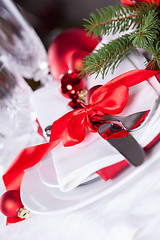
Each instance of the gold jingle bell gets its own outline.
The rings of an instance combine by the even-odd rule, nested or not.
[[[86,102],[85,103],[87,92],[89,91],[87,89],[83,89],[79,91],[81,92],[78,93],[78,97],[81,102],[85,104]]]
[[[22,209],[21,207],[17,213],[18,217],[22,219],[26,219],[30,217],[30,214],[29,210],[24,207]]]

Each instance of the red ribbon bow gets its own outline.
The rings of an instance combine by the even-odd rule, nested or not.
[[[62,140],[63,146],[67,147],[72,146],[81,142],[84,140],[86,132],[86,128],[92,132],[96,132],[95,128],[92,126],[91,121],[92,117],[98,116],[97,117],[98,120],[100,116],[104,116],[106,114],[118,114],[122,112],[128,100],[129,96],[129,88],[124,85],[117,85],[117,82],[113,82],[111,81],[98,89],[93,93],[91,97],[88,105],[83,107],[85,108],[72,111],[66,114],[53,123],[51,133],[50,141],[52,142],[56,140],[57,138]],[[95,117],[94,120],[95,122]]]
[[[86,132],[86,128],[92,132],[96,132],[95,128],[92,126],[91,121],[92,117],[97,116],[97,120],[101,116],[108,114],[112,115],[121,113],[126,105],[128,101],[129,97],[129,87],[133,86],[143,81],[154,73],[157,73],[157,71],[143,70],[133,70],[117,77],[103,86],[99,88],[92,94],[90,99],[89,104],[82,109],[75,110],[68,113],[63,116],[53,123],[52,128],[50,140],[52,142],[58,139],[61,139],[64,147],[75,145],[83,141],[85,137]],[[130,77],[132,72],[132,78]]]
[[[51,133],[50,142],[43,144],[30,147],[23,149],[18,155],[9,168],[3,176],[3,180],[7,190],[16,190],[20,191],[21,182],[24,174],[24,171],[34,166],[42,159],[55,147],[62,141],[64,147],[72,146],[81,142],[84,140],[86,132],[86,128],[90,131],[95,132],[90,120],[94,116],[101,116],[105,114],[118,114],[122,112],[124,108],[127,103],[129,96],[129,87],[133,86],[151,77],[156,74],[160,71],[142,70],[132,70],[117,77],[112,80],[96,90],[91,96],[89,104],[82,109],[74,110],[66,114],[54,122],[52,126]],[[17,219],[6,219],[11,222],[18,221]]]

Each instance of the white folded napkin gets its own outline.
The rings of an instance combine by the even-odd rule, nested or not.
[[[87,136],[83,142],[77,145],[70,147],[63,147],[61,143],[52,151],[52,154],[57,177],[58,184],[61,191],[70,191],[90,177],[98,170],[116,163],[122,161],[124,158],[119,152],[97,134],[88,132]],[[43,129],[47,126],[51,124],[58,118],[69,111],[68,104],[69,100],[64,98],[59,91],[56,84],[51,88],[43,88],[34,93],[32,97],[32,103],[36,111],[40,123]],[[153,109],[158,98],[158,94],[147,80],[131,88],[129,101],[123,112],[119,115],[124,116],[137,112],[151,109]],[[145,146],[149,143],[159,134],[160,112],[160,105],[153,113],[143,127],[133,133],[134,136],[143,148]],[[94,79],[90,77],[87,82],[89,87],[99,84],[103,84],[118,75],[118,72],[122,73],[136,68],[139,57],[140,65],[142,65],[142,59],[144,60],[142,56],[136,55],[135,56],[136,63],[133,64],[134,57],[133,53],[130,57],[124,59],[116,70],[116,71],[113,75],[110,71],[104,80],[100,79]],[[132,58],[132,62],[128,59]]]
[[[119,162],[123,160],[124,158],[119,152],[106,141],[97,134],[93,133],[88,133],[84,141],[77,145],[70,147],[63,147],[61,143],[52,151],[54,164],[56,170],[59,186],[62,191],[69,191],[73,189],[98,170],[105,167]],[[131,91],[131,95],[130,100],[125,109],[122,115],[127,115],[136,112],[151,109],[153,108],[153,102],[155,102],[157,98],[157,95],[153,89],[148,83],[149,82],[145,82],[134,87]],[[133,133],[133,135],[137,140],[142,147],[146,146],[149,143],[157,136],[159,132],[159,128],[160,106],[149,121],[141,128]]]

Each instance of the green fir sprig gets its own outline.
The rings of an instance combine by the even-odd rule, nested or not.
[[[148,62],[147,67],[148,65],[148,69],[156,70],[160,69],[160,41],[157,41],[156,43],[156,40],[154,44],[149,46],[148,52],[150,52],[152,57]]]
[[[90,75],[95,73],[97,78],[100,72],[101,73],[103,78],[111,67],[113,71],[122,60],[130,51],[134,49],[134,47],[130,39],[130,34],[126,34],[112,41],[107,44],[103,44],[103,45],[100,49],[96,50],[89,55],[85,57],[85,59],[83,62],[83,67],[80,74],[82,77],[85,73]]]
[[[140,4],[135,4],[134,8],[129,6],[126,6],[128,7],[118,5],[112,6],[113,5],[103,8],[99,9],[101,10],[96,10],[97,13],[91,13],[89,19],[84,19],[84,20],[87,24],[84,25],[85,29],[88,30],[88,34],[93,34],[93,36],[98,36],[102,34],[103,35],[113,34],[117,32],[122,32],[127,31],[130,27],[130,29],[134,29],[138,22],[143,18],[144,14],[148,14],[151,10],[156,8],[157,7],[153,4],[149,4],[145,2],[143,4],[139,5]]]
[[[110,68],[113,72],[117,66],[128,53],[133,49],[138,48],[142,48],[149,52],[152,56],[152,58],[149,62],[149,67],[153,69],[160,68],[160,26],[160,9],[157,4],[153,4],[144,2],[140,5],[136,4],[132,7],[128,6],[110,6],[103,9],[97,10],[97,13],[91,13],[91,16],[89,20],[84,19],[88,23],[84,28],[88,30],[88,34],[93,34],[93,36],[106,35],[124,32],[124,35],[112,41],[107,44],[103,44],[101,48],[92,52],[91,54],[85,57],[82,63],[81,71],[80,75],[89,74],[87,75],[96,74],[97,77],[101,73],[103,78],[107,73]],[[128,35],[126,34],[126,30],[130,30]]]
[[[88,34],[92,34],[93,32],[93,36],[98,36],[102,34],[103,35],[112,33],[113,34],[117,32],[122,32],[129,29],[130,27],[134,28],[140,19],[141,18],[141,14],[135,11],[132,10],[134,9],[130,7],[126,8],[122,6],[117,5],[115,6],[109,6],[105,8],[101,8],[99,11],[97,8],[97,14],[92,12],[90,15],[90,19],[84,19],[87,23],[88,24],[84,25],[85,29],[88,30]]]
[[[153,44],[154,42],[158,40],[159,36],[160,26],[160,19],[157,11],[155,10],[151,10],[153,11],[149,11],[148,14],[143,15],[143,17],[140,22],[137,29],[131,34],[130,39],[135,47],[142,48],[146,50],[147,50],[149,46]]]

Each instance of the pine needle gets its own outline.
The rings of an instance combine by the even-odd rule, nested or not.
[[[102,8],[95,13],[91,13],[91,16],[89,20],[85,20],[88,24],[84,26],[88,30],[88,34],[93,34],[93,36],[105,35],[114,34],[118,32],[123,32],[129,29],[134,29],[132,33],[124,35],[108,43],[103,45],[100,49],[94,51],[89,55],[85,57],[82,63],[82,67],[77,70],[81,70],[80,76],[83,76],[85,74],[89,75],[96,74],[96,78],[101,72],[103,78],[107,73],[109,69],[112,69],[112,73],[118,65],[123,59],[132,50],[137,48],[142,48],[149,52],[153,57],[149,62],[149,68],[155,69],[160,68],[160,14],[160,9],[158,3],[147,3],[145,2],[140,4],[142,5],[135,4],[134,7],[126,6],[111,6],[104,8]]]
[[[134,8],[129,6],[126,6],[128,7],[118,5],[105,7],[106,8],[101,8],[100,10],[96,10],[97,13],[91,13],[89,19],[84,19],[84,20],[87,24],[84,25],[85,29],[88,30],[88,34],[92,34],[93,32],[93,36],[106,35],[113,34],[117,32],[123,32],[128,30],[129,29],[134,29],[137,25],[138,23],[141,19],[144,14],[148,14],[148,13],[151,9],[155,9],[157,7],[153,4],[144,3],[140,5],[136,4],[135,4]]]
[[[147,50],[148,46],[152,45],[157,38],[158,40],[160,28],[160,21],[159,16],[157,11],[153,10],[149,12],[148,11],[148,15],[144,14],[138,27],[135,32],[131,35],[130,39],[135,47],[142,48]]]
[[[114,70],[117,66],[122,60],[130,51],[134,49],[134,48],[131,41],[130,40],[130,35],[128,34],[123,35],[123,36],[116,39],[112,41],[107,44],[102,44],[104,45],[100,49],[96,50],[89,55],[84,58],[82,68],[78,69],[81,71],[80,76],[83,76],[84,74],[91,75],[95,73],[96,73],[96,77],[101,73],[103,78],[107,73],[110,68],[114,71]]]

